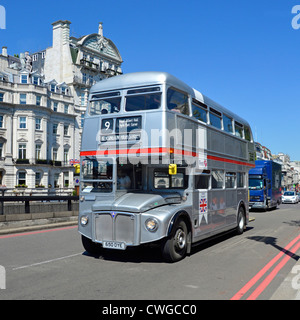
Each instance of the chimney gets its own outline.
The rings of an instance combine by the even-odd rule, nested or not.
[[[103,23],[101,22],[99,22],[98,35],[99,33],[100,37],[103,37]]]
[[[7,52],[7,48],[8,47],[4,46],[2,48],[2,56],[8,57],[6,56],[8,56]]]
[[[71,22],[67,20],[63,21],[64,20],[60,20],[53,23],[52,22],[53,28],[53,47],[59,47],[63,44],[65,44],[69,42],[70,34],[70,26]]]

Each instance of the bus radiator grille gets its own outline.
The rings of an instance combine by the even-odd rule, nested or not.
[[[122,242],[124,242],[129,245],[134,243],[135,220],[133,215],[118,213],[114,213],[113,215],[109,213],[102,213],[97,215],[96,216],[95,231],[96,241],[103,242],[101,241],[108,240]]]

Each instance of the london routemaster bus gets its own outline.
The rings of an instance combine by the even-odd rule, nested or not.
[[[85,115],[81,151],[79,230],[85,250],[92,254],[99,253],[103,248],[125,250],[129,247],[134,247],[150,243],[160,244],[163,258],[170,262],[178,261],[190,253],[192,245],[212,236],[231,230],[241,234],[249,221],[248,192],[248,172],[254,165],[255,151],[251,128],[245,120],[215,102],[170,74],[161,72],[139,72],[114,77],[101,81],[91,88],[88,107]]]

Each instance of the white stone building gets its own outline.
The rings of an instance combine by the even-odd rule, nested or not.
[[[121,74],[122,59],[117,49],[110,39],[103,37],[103,28],[100,22],[98,33],[91,34],[77,39],[70,36],[70,21],[58,21],[53,24],[53,46],[33,54],[25,53],[16,58],[7,54],[7,48],[3,47],[0,56],[0,184],[12,189],[18,186],[26,186],[30,190],[38,186],[56,188],[73,187],[74,162],[79,161],[79,156],[83,115],[88,101],[88,93],[92,84],[105,78]]]

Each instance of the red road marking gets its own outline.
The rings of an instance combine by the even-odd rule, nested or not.
[[[72,229],[77,228],[77,226],[71,226],[69,227],[58,228],[52,229],[42,230],[38,231],[28,232],[12,234],[0,236],[0,239],[11,238],[18,237],[22,236],[31,235],[37,234],[50,232],[57,231]]]
[[[299,235],[294,239],[278,254],[262,269],[258,273],[240,290],[230,299],[233,300],[240,300],[250,289],[253,285],[257,283],[260,278],[283,256],[286,252],[288,250],[300,239],[300,235]],[[248,299],[256,299],[260,293],[264,290],[273,279],[280,270],[292,256],[287,255],[280,263],[262,283],[252,294]],[[289,252],[295,253],[300,247],[300,242]]]
[[[283,267],[291,257],[291,255],[287,255],[274,269],[266,278],[256,289],[247,299],[248,300],[254,300],[261,294],[274,278],[277,274]],[[294,254],[300,247],[300,242],[298,242],[293,249],[290,250],[290,252]]]

